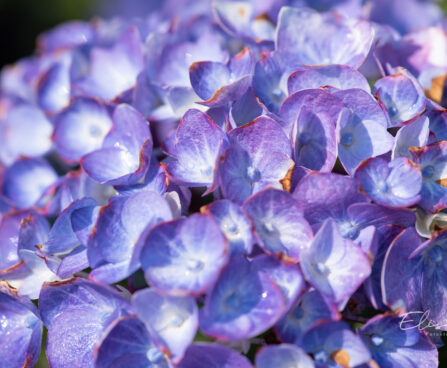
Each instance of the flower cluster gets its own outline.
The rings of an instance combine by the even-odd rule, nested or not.
[[[252,1],[167,0],[158,10],[137,19],[122,18],[66,23],[39,36],[36,54],[0,71],[0,280],[0,368],[32,367],[38,359],[44,330],[46,356],[51,368],[157,368],[249,368],[330,367],[389,368],[436,367],[443,331],[447,331],[447,229],[447,110],[447,22],[434,2],[414,0],[274,0]]]

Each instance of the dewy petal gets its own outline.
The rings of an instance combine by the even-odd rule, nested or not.
[[[308,282],[321,292],[336,302],[339,307],[343,307],[349,298],[357,289],[369,275],[371,271],[371,265],[369,260],[362,250],[349,239],[344,239],[341,235],[336,224],[331,218],[324,222],[322,226],[315,236],[311,246],[302,252],[300,265],[304,275]]]
[[[103,323],[109,322],[106,317],[112,316],[115,312],[125,314],[130,310],[130,304],[127,299],[111,287],[83,279],[79,278],[72,278],[61,282],[45,283],[42,288],[39,299],[40,307],[39,307],[44,325],[48,328],[56,317],[62,314],[69,313],[72,309],[81,310],[91,310],[102,315]]]
[[[300,347],[290,344],[281,344],[279,345],[272,345],[261,348],[256,355],[255,359],[257,368],[270,368],[274,367],[279,368],[300,367],[311,368],[315,368],[314,361]]]
[[[94,348],[100,337],[113,320],[123,315],[129,314],[131,308],[129,302],[114,289],[78,278],[74,278],[60,282],[45,284],[41,290],[39,306],[43,321],[48,329],[47,355],[50,365],[59,367],[88,368],[94,368],[94,358],[93,354]]]
[[[0,334],[0,343],[2,347],[0,350],[0,364],[2,368],[21,368],[34,366],[39,356],[42,336],[42,324],[37,310],[33,304],[27,299],[18,297],[15,291],[2,282],[0,285],[0,319],[1,323]]]
[[[374,31],[369,22],[348,18],[332,13],[319,13],[310,9],[302,8],[283,7],[278,16],[278,24],[276,32],[275,48],[278,52],[282,53],[287,60],[309,65],[334,64],[344,64],[354,68],[359,68],[368,54],[374,38]]]
[[[226,139],[224,132],[218,128],[210,118],[206,114],[194,109],[190,109],[185,113],[176,133],[175,142],[176,160],[168,163],[168,171],[172,179],[176,182],[193,186],[211,186],[214,180],[214,174],[216,162]]]
[[[297,201],[287,192],[271,188],[267,188],[247,200],[243,207],[246,212],[253,222],[256,233],[261,245],[266,252],[274,255],[287,262],[291,262],[295,263],[299,260],[301,251],[309,246],[313,236],[311,228],[305,219]]]
[[[163,223],[155,227],[149,234],[144,243],[141,255],[141,264],[148,282],[158,290],[165,293],[173,295],[201,294],[211,286],[216,281],[223,266],[227,263],[228,255],[228,244],[216,221],[211,216],[195,214],[187,218]]]
[[[209,335],[224,341],[238,340],[253,337],[267,330],[280,318],[284,309],[284,300],[283,295],[279,288],[266,273],[259,269],[253,268],[245,258],[234,258],[222,272],[217,282],[207,296],[204,307],[199,311],[199,323],[201,331]]]
[[[159,294],[153,289],[145,289],[139,291],[132,296],[132,304],[139,318],[143,321],[157,346],[163,351],[167,349],[173,362],[179,362],[182,358],[186,350],[193,340],[198,328],[198,308],[195,300],[191,297],[183,297],[163,296]]]
[[[117,319],[107,331],[107,335],[102,337],[102,340],[94,353],[96,357],[95,360],[95,367],[99,368],[120,367],[147,368],[155,367],[160,368],[171,368],[171,365],[161,351],[156,348],[144,324],[138,318],[131,316],[126,316]]]
[[[93,311],[90,312],[83,309],[71,309],[69,313],[63,313],[59,315],[53,320],[48,332],[46,352],[47,358],[51,366],[81,368],[94,368],[93,354],[93,350],[103,331],[103,327],[100,320],[101,315]]]

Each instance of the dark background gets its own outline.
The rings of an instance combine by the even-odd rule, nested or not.
[[[163,3],[164,0],[0,0],[0,68],[6,64],[12,63],[18,59],[32,54],[35,48],[36,37],[41,33],[65,21],[74,19],[89,20],[96,16],[111,17],[118,15],[131,16],[146,13]]]

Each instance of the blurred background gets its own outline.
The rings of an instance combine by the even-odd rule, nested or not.
[[[165,0],[0,0],[0,67],[32,53],[35,47],[35,39],[38,34],[67,20],[80,19],[88,20],[96,16],[111,17],[118,15],[132,16],[146,13],[161,6]],[[443,8],[447,12],[447,0],[436,0]]]

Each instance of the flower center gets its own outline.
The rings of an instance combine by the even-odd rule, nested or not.
[[[179,327],[183,324],[184,320],[185,319],[181,316],[177,314],[173,316],[170,321],[171,326],[175,327]]]
[[[441,263],[443,259],[443,252],[441,247],[437,245],[435,245],[435,246],[428,250],[428,256],[431,262],[436,263]]]
[[[314,358],[316,362],[318,362],[323,363],[328,361],[328,357],[327,353],[323,350],[320,350],[314,353]]]
[[[262,231],[267,235],[272,235],[275,231],[276,229],[272,222],[266,222],[262,224]]]
[[[272,95],[275,100],[280,101],[284,95],[283,91],[278,87],[272,90]]]
[[[241,301],[239,296],[236,291],[233,291],[225,300],[225,304],[230,308],[236,310],[240,309],[241,305]]]
[[[386,182],[384,181],[380,181],[378,182],[376,187],[378,192],[382,193],[386,193],[388,190],[388,186]]]
[[[204,264],[202,261],[198,260],[189,260],[187,263],[186,267],[188,271],[194,272],[198,272],[200,271],[204,268]]]
[[[325,264],[321,262],[317,262],[314,267],[315,270],[317,274],[322,275],[326,273],[327,269],[326,265]]]
[[[374,335],[371,336],[371,341],[374,346],[379,347],[384,341],[383,337],[374,334]]]
[[[391,118],[395,117],[398,113],[398,109],[394,106],[392,106],[388,108],[388,113],[390,117]]]
[[[427,166],[422,170],[422,173],[423,177],[428,179],[432,177],[434,174],[435,170],[433,166],[431,165]]]
[[[253,183],[258,181],[261,179],[261,175],[259,171],[255,168],[251,166],[248,166],[246,170],[246,177],[249,181]]]
[[[359,231],[356,225],[349,221],[344,221],[346,222],[339,223],[339,229],[341,234],[344,238],[355,239],[358,235]]]
[[[352,145],[353,143],[354,137],[352,133],[344,133],[341,138],[341,144],[348,147]]]
[[[146,355],[148,360],[152,363],[157,364],[157,363],[161,363],[164,359],[164,357],[161,351],[154,347],[148,350]]]
[[[299,135],[298,140],[299,144],[304,145],[308,145],[311,141],[312,137],[310,133],[308,132],[303,132]]]

